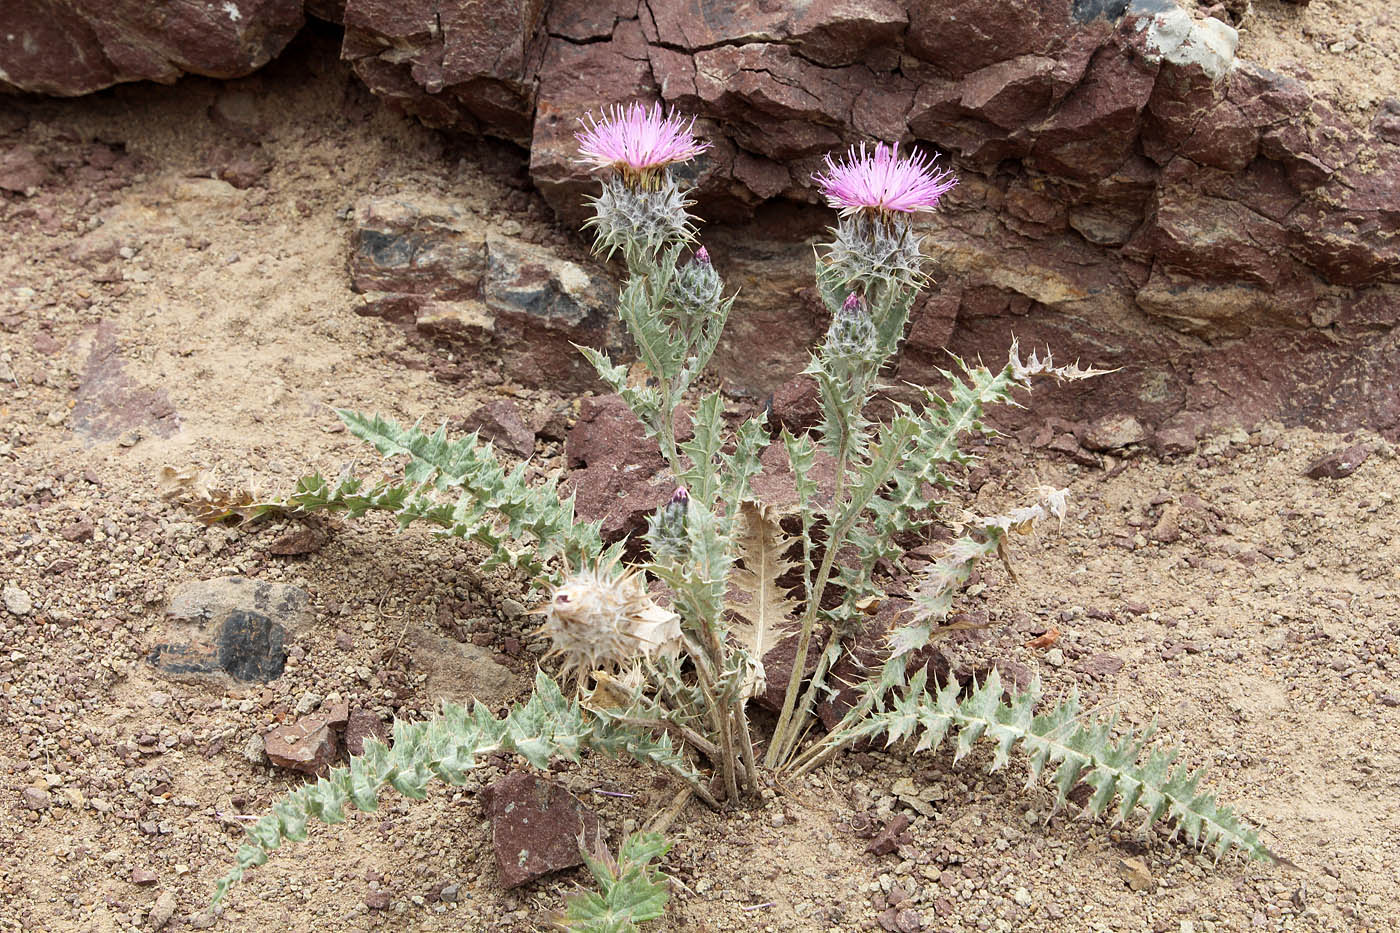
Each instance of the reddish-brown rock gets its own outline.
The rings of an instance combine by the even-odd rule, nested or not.
[[[74,3],[61,0],[6,0],[3,31],[13,38],[0,44],[0,88],[63,96],[80,95],[126,81],[149,80],[171,83],[185,73],[227,78],[249,74],[274,58],[304,24],[302,0],[241,0],[225,3],[150,3],[139,0],[114,0],[102,3]]]
[[[674,485],[655,441],[646,437],[643,426],[618,395],[584,399],[575,425],[570,429],[566,443],[566,458],[571,471],[565,483],[575,492],[575,507],[580,520],[601,520],[603,540],[612,541],[644,531],[646,517],[666,502],[674,491]]]
[[[267,758],[275,765],[309,774],[323,774],[335,758],[337,747],[336,737],[325,715],[316,714],[300,718],[296,722],[275,727],[263,735]]]
[[[478,432],[482,438],[517,457],[527,458],[534,453],[535,434],[524,422],[515,403],[507,399],[496,399],[481,406],[464,420],[462,430],[468,432]]]
[[[866,138],[902,140],[948,156],[961,181],[929,226],[928,250],[938,262],[941,291],[917,309],[898,378],[934,382],[948,350],[994,363],[1014,336],[1118,371],[1091,384],[1042,391],[1036,404],[1086,422],[1120,410],[1154,426],[1183,414],[1201,425],[1273,417],[1337,429],[1367,426],[1400,434],[1400,388],[1367,375],[1400,367],[1400,346],[1374,338],[1400,321],[1400,241],[1390,234],[1400,216],[1400,104],[1384,103],[1368,129],[1352,126],[1304,82],[1235,59],[1233,29],[1169,5],[978,0],[713,4],[516,0],[488,9],[468,0],[348,0],[344,55],[378,94],[432,123],[530,143],[530,177],[563,221],[576,224],[593,181],[574,159],[578,117],[614,102],[655,99],[694,115],[712,148],[689,167],[700,209],[713,221],[759,221],[719,263],[742,296],[714,364],[727,381],[762,397],[792,378],[825,323],[825,310],[801,294],[810,283],[810,252],[801,241],[829,220],[809,180],[826,152]],[[491,347],[518,380],[591,384],[567,342],[606,343],[609,312],[549,325],[482,299],[487,246],[467,248],[449,224],[444,234],[461,249],[429,246],[443,228],[419,227],[421,269],[388,263],[367,307],[445,342]],[[1184,448],[1186,435],[1167,428],[1165,449]],[[373,248],[386,255],[404,246],[390,237]],[[760,207],[775,198],[790,202],[781,212]]]
[[[597,816],[560,785],[531,774],[515,773],[501,778],[485,788],[481,796],[490,822],[500,884],[505,888],[514,888],[547,874],[582,864],[580,837],[591,840],[598,834]]]

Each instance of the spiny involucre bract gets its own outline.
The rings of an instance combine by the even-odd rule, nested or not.
[[[658,605],[648,592],[644,576],[636,570],[618,571],[611,563],[578,569],[553,588],[548,603],[536,612],[544,617],[538,632],[549,638],[552,646],[547,658],[559,657],[561,674],[581,681],[597,669],[610,673],[660,656],[674,657],[680,653],[682,636],[679,617],[674,611]]]

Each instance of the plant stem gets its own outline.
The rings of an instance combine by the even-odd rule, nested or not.
[[[852,520],[832,527],[816,579],[809,593],[801,624],[800,634],[792,669],[778,721],[774,729],[772,742],[765,756],[765,767],[776,768],[792,742],[787,737],[798,730],[792,721],[794,708],[801,688],[805,661],[821,600],[837,552]],[[829,515],[838,514],[845,493],[845,474],[849,445],[843,437],[836,470],[836,486]]]

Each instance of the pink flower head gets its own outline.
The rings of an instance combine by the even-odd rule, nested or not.
[[[940,199],[957,184],[951,172],[935,170],[931,160],[920,152],[900,157],[897,144],[877,143],[870,153],[863,142],[858,149],[852,147],[845,161],[835,162],[829,154],[826,158],[828,172],[812,176],[831,206],[846,214],[867,211],[914,213],[934,210]]]
[[[695,253],[693,258],[695,262],[705,265],[711,264],[711,260],[707,250],[704,246],[701,246]]]
[[[864,298],[858,293],[852,292],[845,300],[841,309],[843,313],[853,316],[865,313],[866,309],[866,304]]]
[[[710,144],[695,139],[693,135],[694,117],[688,122],[672,111],[664,113],[659,103],[649,108],[635,102],[625,106],[615,105],[609,110],[604,110],[601,122],[589,115],[582,123],[585,128],[576,134],[583,161],[599,168],[612,168],[631,175],[647,175],[672,163],[686,161],[706,150]]]

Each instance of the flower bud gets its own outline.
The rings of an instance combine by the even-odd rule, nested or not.
[[[718,272],[714,269],[707,251],[702,245],[696,252],[690,261],[679,267],[673,283],[673,295],[676,306],[683,320],[692,319],[696,316],[715,312],[723,298],[723,284]]]

